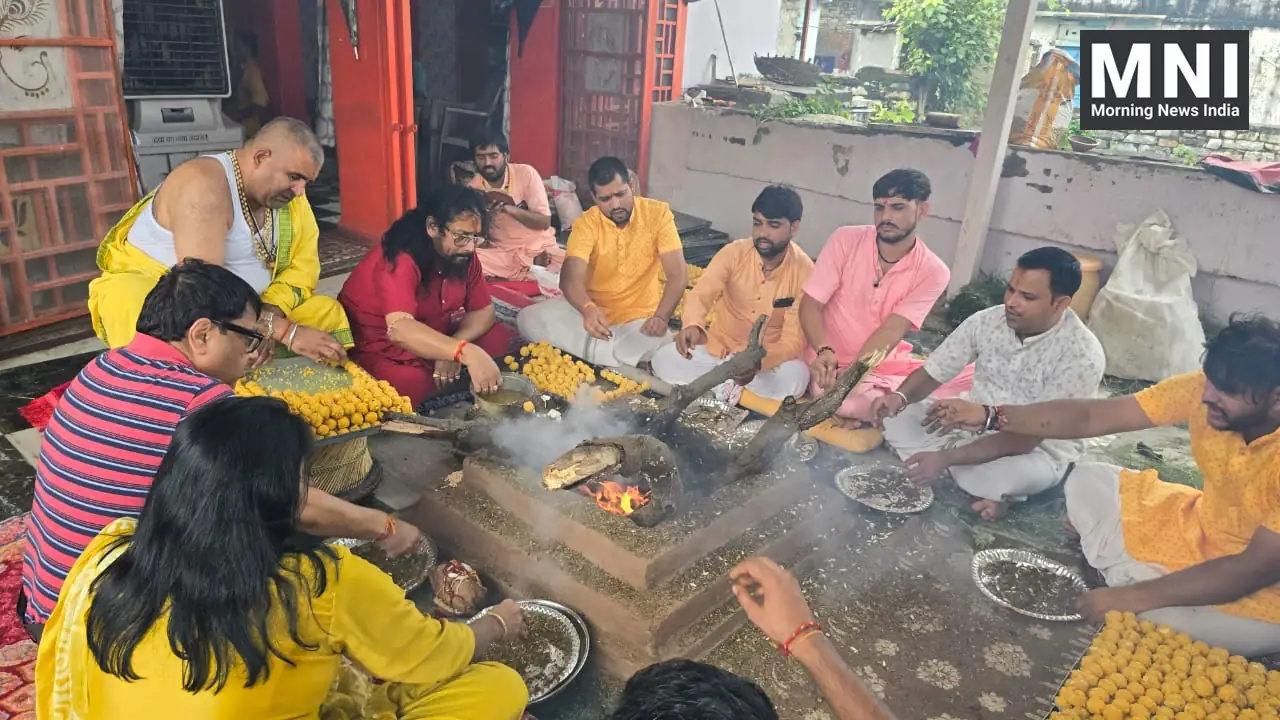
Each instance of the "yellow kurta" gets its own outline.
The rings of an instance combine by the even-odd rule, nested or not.
[[[188,693],[182,689],[183,662],[171,651],[163,618],[134,650],[133,669],[142,679],[130,683],[102,672],[88,649],[84,621],[92,600],[90,584],[110,561],[108,550],[117,537],[131,535],[136,522],[125,518],[110,525],[88,547],[72,569],[58,603],[45,628],[36,665],[37,716],[49,720],[88,720],[197,718],[203,720],[280,720],[300,718],[398,718],[409,720],[515,720],[522,715],[528,692],[521,678],[510,668],[492,663],[471,664],[475,638],[469,627],[423,616],[388,576],[366,561],[338,547],[338,561],[329,565],[327,591],[312,600],[308,611],[303,596],[299,632],[304,640],[320,647],[305,651],[291,641],[282,617],[273,618],[275,645],[294,666],[273,659],[269,679],[252,688],[244,688],[244,671],[235,669],[222,692]],[[356,715],[348,710],[351,673],[343,673],[342,687],[335,687],[343,656],[389,684],[377,688],[387,713]],[[309,563],[302,563],[309,580],[315,578]],[[332,690],[347,691],[326,703]]]
[[[278,306],[291,321],[331,333],[348,348],[354,344],[349,324],[341,305],[333,298],[315,294],[320,274],[318,247],[319,229],[308,201],[304,195],[296,198],[277,214],[277,261],[271,283],[262,294],[262,302]],[[153,199],[154,192],[136,203],[107,234],[97,252],[97,263],[103,274],[90,283],[88,305],[96,335],[111,348],[123,347],[132,339],[144,299],[168,268],[128,242],[128,235],[139,215]]]

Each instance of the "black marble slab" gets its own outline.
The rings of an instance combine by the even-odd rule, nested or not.
[[[0,433],[7,434],[28,428],[29,424],[21,417],[19,410],[34,399],[43,395],[52,389],[72,379],[98,352],[90,352],[18,367],[0,372]]]

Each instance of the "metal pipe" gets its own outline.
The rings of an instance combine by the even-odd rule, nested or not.
[[[811,17],[812,5],[813,0],[805,0],[802,24],[801,38],[799,52],[799,59],[804,62],[806,58],[807,42]]]

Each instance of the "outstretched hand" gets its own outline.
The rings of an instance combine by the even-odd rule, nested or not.
[[[763,557],[751,557],[741,563],[730,572],[733,593],[751,621],[776,644],[785,643],[801,626],[814,620],[813,613],[803,596],[798,582],[794,576],[771,559]]]
[[[958,398],[950,398],[937,401],[929,408],[921,425],[933,434],[939,434],[958,429],[974,432],[984,429],[987,419],[987,411],[984,406]]]

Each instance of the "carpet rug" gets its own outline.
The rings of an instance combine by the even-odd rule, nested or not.
[[[22,555],[24,544],[24,514],[0,522],[0,720],[31,720],[35,718],[35,692],[34,677],[37,646],[30,638],[20,622],[14,609],[21,582]]]

